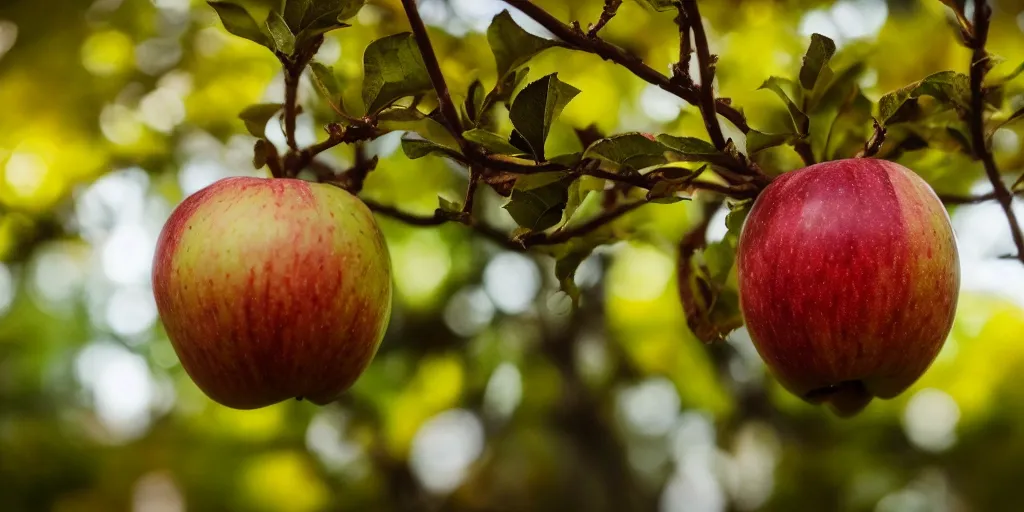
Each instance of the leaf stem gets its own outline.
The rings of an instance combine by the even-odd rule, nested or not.
[[[421,53],[433,87],[438,97],[439,105],[444,124],[460,144],[465,145],[462,135],[462,128],[458,113],[450,93],[425,26],[419,13],[415,0],[401,0],[414,36]]]

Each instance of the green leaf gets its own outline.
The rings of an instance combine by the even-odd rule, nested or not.
[[[312,82],[317,90],[328,103],[332,109],[341,114],[346,114],[344,110],[344,106],[342,102],[342,86],[335,73],[333,68],[315,61],[310,64],[312,75]]]
[[[284,18],[289,27],[293,27],[297,29],[301,30],[304,17],[310,6],[313,0],[287,0],[284,12]]]
[[[590,176],[582,176],[571,184],[569,188],[567,204],[565,210],[565,217],[567,222],[571,222],[576,215],[577,212],[593,193],[600,193],[604,188],[605,180]],[[587,214],[585,210],[582,214]]]
[[[725,285],[735,260],[735,247],[727,238],[721,241],[708,244],[703,253],[705,263],[707,267],[709,276],[714,282],[720,286]]]
[[[729,163],[732,157],[718,150],[710,143],[701,139],[690,137],[678,137],[665,134],[661,134],[656,137],[657,141],[665,146],[670,150],[680,155],[684,161],[702,161],[719,165],[724,165]]]
[[[364,54],[364,79],[362,96],[368,115],[375,114],[400,98],[428,92],[432,86],[419,49],[411,33],[400,33],[371,42]]]
[[[456,150],[434,142],[421,138],[402,137],[401,144],[403,151],[409,159],[415,160],[431,154],[437,154],[441,156],[445,156],[458,158],[460,155]]]
[[[571,252],[557,259],[555,265],[555,276],[559,283],[560,289],[564,292],[572,299],[574,307],[579,305],[580,291],[575,282],[575,273],[582,262],[589,256],[591,251],[587,252],[583,251]]]
[[[243,120],[246,127],[250,134],[258,138],[265,138],[266,126],[270,119],[283,109],[284,105],[279,103],[272,104],[260,104],[252,105],[246,108],[239,114],[239,118]]]
[[[524,176],[518,179],[508,202],[504,207],[516,222],[520,226],[531,231],[541,231],[549,228],[559,223],[568,199],[568,189],[573,180],[572,176],[568,177],[563,173],[543,173]]]
[[[509,116],[512,123],[520,134],[528,144],[537,161],[544,160],[544,147],[551,125],[565,107],[580,91],[574,87],[563,82],[557,78],[557,73],[553,73],[527,85],[514,99]]]
[[[441,196],[438,196],[439,204],[439,208],[445,211],[454,213],[458,213],[462,211],[463,207],[461,203],[451,201]]]
[[[665,155],[667,148],[662,144],[650,139],[638,132],[617,135],[596,141],[584,153],[583,158],[600,158],[614,163],[624,168],[638,170],[657,165],[667,163]]]
[[[468,89],[467,96],[463,105],[464,111],[469,124],[476,125],[477,121],[481,118],[483,114],[482,110],[486,95],[483,84],[480,80],[475,80]]]
[[[289,23],[297,34],[297,44],[299,45],[329,31],[350,26],[344,21],[356,15],[365,3],[366,0],[298,0],[309,4],[301,17],[302,22],[296,25]],[[295,7],[297,12],[302,7]],[[286,8],[286,20],[288,13]]]
[[[487,38],[495,58],[499,82],[505,78],[510,72],[526,63],[533,57],[546,49],[558,45],[555,41],[533,35],[521,28],[513,19],[506,9],[493,18],[487,32]]]
[[[221,1],[209,1],[208,4],[215,9],[227,31],[232,34],[252,41],[269,48],[271,44],[269,38],[260,29],[258,24],[244,7],[233,3]]]
[[[802,64],[799,75],[801,85],[808,90],[813,90],[821,72],[827,65],[836,51],[836,45],[831,39],[815,32],[811,37],[811,42],[805,55]]]
[[[885,125],[908,100],[922,96],[929,96],[934,98],[942,104],[956,107],[960,109],[967,109],[969,104],[970,81],[968,76],[954,71],[943,71],[931,75],[921,80],[882,96],[879,101],[880,121]]]
[[[748,154],[754,154],[768,148],[779,146],[785,144],[791,144],[799,140],[799,136],[794,133],[765,133],[752,129],[747,133],[746,146]]]
[[[509,143],[506,139],[499,135],[479,128],[465,131],[462,136],[467,140],[475,143],[481,146],[491,153],[514,155],[523,153],[519,149]]]
[[[280,52],[289,55],[294,54],[296,41],[294,35],[284,19],[278,12],[271,12],[266,22],[268,30],[270,34],[275,47]]]
[[[742,200],[744,201],[733,202],[729,204],[730,211],[726,217],[726,224],[729,235],[738,238],[741,232],[744,223],[752,207],[754,199]]]
[[[758,90],[767,89],[775,93],[785,104],[790,114],[795,132],[801,135],[807,135],[809,126],[809,118],[794,102],[783,88],[783,85],[792,84],[790,80],[780,77],[772,76],[761,85]]]

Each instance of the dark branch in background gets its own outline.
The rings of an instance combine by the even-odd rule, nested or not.
[[[801,140],[794,144],[793,148],[806,166],[814,165],[816,161],[813,151],[809,143],[805,140]]]
[[[323,36],[319,36],[309,44],[297,50],[296,54],[292,55],[276,52],[278,58],[282,64],[284,74],[285,92],[285,134],[288,146],[292,152],[299,150],[296,138],[296,121],[298,114],[298,87],[302,74],[307,66],[311,61],[323,42]]]
[[[996,195],[993,191],[989,193],[977,196],[963,196],[955,195],[939,194],[939,198],[945,205],[955,205],[976,204],[996,199]]]
[[[680,298],[689,329],[701,340],[708,340],[717,337],[718,330],[716,326],[710,324],[702,317],[694,292],[689,282],[693,274],[692,259],[697,251],[707,246],[706,233],[713,215],[721,205],[723,201],[704,202],[702,220],[683,237],[678,246],[677,273],[677,281]]]
[[[983,81],[991,65],[990,56],[985,48],[988,35],[992,10],[987,0],[975,0],[972,36],[969,43],[973,51],[970,69],[971,103],[969,122],[972,138],[972,144],[975,154],[983,163],[987,176],[993,187],[993,191],[1007,218],[1013,240],[1017,248],[1017,258],[1024,264],[1024,236],[1017,218],[1012,208],[1013,196],[1003,181],[987,143],[984,124],[984,96]]]
[[[624,67],[643,80],[681,98],[691,104],[697,106],[700,102],[699,94],[697,90],[672,81],[669,77],[653,69],[634,56],[598,37],[590,37],[557,19],[540,7],[527,0],[504,0],[506,4],[516,8],[551,32],[570,48],[576,50],[594,54]],[[718,100],[716,111],[744,133],[748,133],[750,129],[743,114],[722,100]]]
[[[865,143],[864,148],[855,157],[862,158],[872,157],[877,154],[884,142],[887,131],[878,121],[877,119],[873,119],[873,131],[872,135]]]
[[[496,228],[475,222],[467,224],[456,219],[448,212],[444,212],[440,210],[429,216],[412,214],[400,210],[392,206],[385,205],[369,199],[361,198],[364,203],[374,212],[410,225],[423,227],[438,226],[450,222],[456,222],[465,224],[486,238],[509,250],[523,251],[525,248],[520,244],[510,240],[506,234]]]
[[[689,26],[692,31],[700,70],[699,107],[710,138],[715,147],[721,150],[725,148],[726,142],[717,118],[716,104],[713,85],[718,56],[710,54],[705,32],[696,0],[683,0],[681,8],[685,11]]]

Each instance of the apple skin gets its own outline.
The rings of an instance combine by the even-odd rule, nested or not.
[[[909,169],[888,161],[860,158],[821,163],[777,177],[757,198],[745,222],[738,245],[737,260],[741,310],[755,347],[771,372],[784,388],[812,403],[827,403],[838,416],[853,416],[875,398],[892,399],[913,384],[933,362],[952,327],[960,285],[959,258],[947,211],[929,185]]]
[[[358,198],[340,188],[293,179],[225,178],[188,197],[174,210],[159,236],[152,273],[152,283],[160,318],[185,371],[207,396],[226,407],[251,410],[294,398],[304,398],[321,406],[334,400],[356,380],[376,354],[390,317],[392,292],[391,265],[387,248],[370,210]]]

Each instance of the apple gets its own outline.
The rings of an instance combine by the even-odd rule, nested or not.
[[[161,320],[185,371],[205,394],[222,405],[238,409],[256,409],[291,398],[307,399],[320,406],[332,401],[353,384],[376,354],[390,317],[392,291],[391,264],[383,237],[368,207],[346,190],[296,179],[225,178],[186,198],[171,214],[158,239],[152,273],[153,290]]]
[[[960,285],[959,258],[948,214],[930,186],[909,169],[888,161],[860,158],[816,164],[778,177],[758,195],[742,229],[736,254],[741,311],[757,351],[782,387],[811,403],[827,403],[838,416],[853,416],[875,398],[892,399],[913,384],[933,362],[952,327]]]

